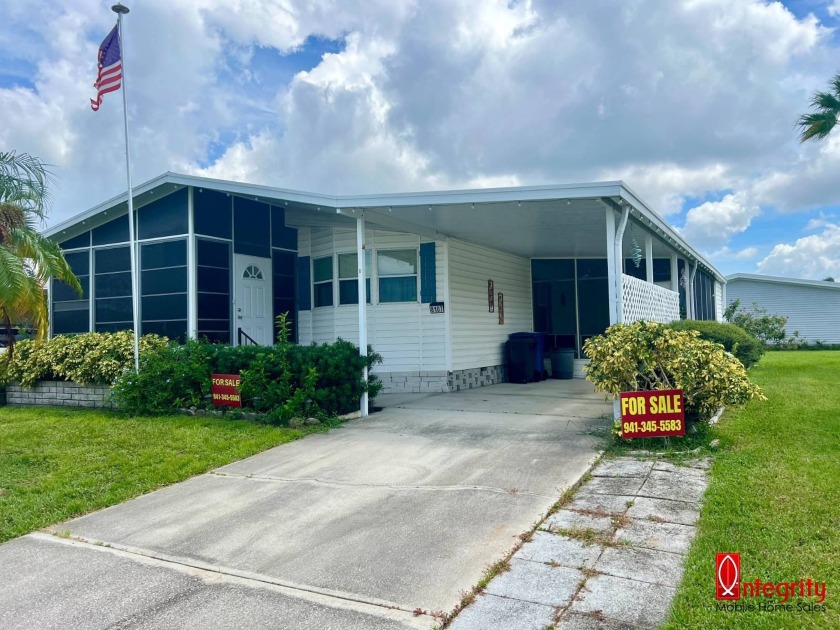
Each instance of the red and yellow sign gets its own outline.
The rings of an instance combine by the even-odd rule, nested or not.
[[[240,381],[240,376],[233,374],[211,374],[211,384],[212,404],[215,406],[222,406],[241,407],[241,399],[238,389]]]
[[[655,391],[621,392],[619,397],[621,417],[622,437],[626,439],[650,437],[685,436],[685,419],[682,390],[661,390]]]

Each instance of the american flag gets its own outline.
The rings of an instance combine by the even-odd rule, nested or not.
[[[98,75],[94,86],[97,90],[96,100],[90,99],[92,111],[97,111],[102,103],[103,95],[120,89],[122,80],[122,67],[118,24],[112,30],[100,45],[98,55]]]

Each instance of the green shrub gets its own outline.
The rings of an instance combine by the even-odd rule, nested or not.
[[[240,392],[244,406],[266,414],[271,422],[284,423],[295,417],[335,415],[356,410],[365,389],[373,399],[383,387],[377,376],[371,375],[366,386],[363,380],[364,361],[355,345],[340,339],[332,344],[301,346],[287,342],[288,327],[281,315],[279,342],[272,347],[250,346],[235,347],[192,340],[182,345],[174,344],[156,349],[142,357],[139,373],[127,372],[114,385],[113,392],[118,408],[133,414],[161,414],[187,407],[207,407],[211,373],[241,374]],[[382,360],[369,346],[367,361],[369,369]]]
[[[744,403],[753,398],[765,399],[760,389],[749,381],[745,368],[734,356],[725,351],[721,345],[700,339],[698,331],[678,331],[661,324],[650,322],[638,322],[631,324],[615,324],[602,335],[588,339],[584,345],[584,351],[591,361],[585,370],[587,379],[595,384],[596,391],[606,392],[618,396],[619,392],[676,389],[683,389],[686,422],[708,421],[720,406]]]
[[[753,302],[751,310],[741,309],[741,301],[737,298],[725,309],[724,316],[725,320],[742,328],[765,344],[779,344],[787,338],[786,327],[788,317],[771,314],[764,308]]]
[[[22,340],[16,344],[12,361],[4,360],[5,365],[1,371],[4,382],[18,382],[27,387],[32,387],[36,382],[46,380],[65,380],[83,384],[113,384],[126,370],[133,368],[133,334],[130,330],[114,333],[90,333],[75,335],[59,335],[47,340]],[[138,340],[141,355],[167,345],[167,338],[156,335],[144,335]]]
[[[712,321],[679,320],[667,325],[670,329],[683,331],[690,330],[697,330],[700,334],[700,339],[721,344],[726,350],[736,356],[747,369],[759,361],[764,352],[764,346],[760,341],[735,324]]]

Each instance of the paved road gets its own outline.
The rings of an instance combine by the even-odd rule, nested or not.
[[[612,409],[582,381],[549,382],[524,386],[506,384],[454,394],[423,397],[382,397],[393,406],[364,420],[289,444],[121,504],[0,546],[0,627],[5,629],[64,628],[225,628],[354,629],[429,628],[435,622],[428,612],[452,610],[462,591],[477,583],[485,566],[503,556],[514,543],[593,462],[600,441],[593,433],[609,424],[602,417]]]

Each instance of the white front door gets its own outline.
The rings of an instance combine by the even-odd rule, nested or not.
[[[234,254],[235,301],[234,306],[234,339],[236,344],[240,345],[239,328],[251,339],[259,345],[271,345],[273,341],[272,304],[272,259],[238,254]],[[241,346],[252,343],[243,336]]]

